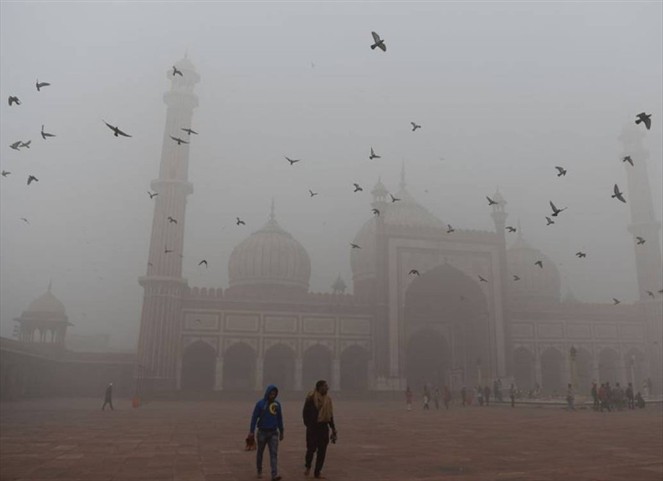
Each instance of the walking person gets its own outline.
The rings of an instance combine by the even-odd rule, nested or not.
[[[465,407],[468,403],[469,405],[467,398],[467,390],[465,386],[462,386],[461,391],[462,406]]]
[[[516,391],[515,385],[513,383],[510,385],[509,394],[511,402],[511,406],[512,408],[515,407],[515,403]]]
[[[337,438],[337,432],[334,422],[332,401],[328,393],[328,386],[327,382],[323,380],[319,380],[315,386],[315,390],[309,393],[306,398],[303,409],[303,418],[306,429],[306,436],[305,475],[310,475],[314,453],[316,457],[314,473],[314,478],[319,479],[325,479],[322,474],[322,470],[326,456],[326,452],[329,441],[336,444]],[[331,438],[329,432],[330,427],[332,431]]]
[[[423,396],[423,408],[424,410],[428,410],[430,409],[429,404],[430,396],[429,389],[427,384],[424,385]]]
[[[575,410],[574,403],[574,399],[575,399],[573,387],[571,383],[567,383],[567,394],[566,398],[567,404],[567,409],[570,411]]]
[[[446,385],[444,386],[443,399],[444,405],[446,410],[450,409],[449,408],[449,404],[451,399],[451,392],[448,386]]]
[[[268,447],[270,457],[271,477],[272,481],[278,481],[282,479],[278,474],[277,462],[279,441],[283,441],[284,437],[284,428],[281,404],[275,399],[278,395],[278,388],[274,385],[269,384],[266,389],[263,398],[256,402],[251,419],[250,428],[248,437],[252,439],[255,435],[256,426],[258,431],[257,440],[256,465],[258,478],[262,478],[262,468],[263,454],[266,446]]]
[[[114,410],[112,402],[112,387],[113,385],[111,381],[107,387],[105,391],[104,402],[102,406],[102,410],[105,410],[105,408],[107,404],[109,405],[111,410]]]
[[[631,382],[629,382],[625,393],[627,402],[628,409],[635,409],[634,390]]]
[[[487,407],[489,406],[489,403],[491,392],[490,388],[487,384],[484,388],[484,400]]]
[[[439,410],[440,392],[440,390],[438,386],[437,385],[434,389],[433,394],[433,398],[436,410]]]
[[[412,410],[412,408],[413,394],[409,386],[409,384],[406,388],[406,393],[405,391],[407,410],[410,411]]]
[[[591,396],[593,400],[593,405],[592,409],[595,411],[598,411],[600,407],[599,396],[597,384],[598,383],[594,382],[592,383],[591,392]]]

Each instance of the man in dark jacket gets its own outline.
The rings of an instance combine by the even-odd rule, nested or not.
[[[281,405],[276,399],[278,392],[276,385],[268,385],[263,398],[256,403],[253,412],[250,427],[249,438],[253,438],[256,427],[257,425],[258,432],[257,451],[256,458],[257,474],[260,479],[262,476],[262,461],[264,450],[267,444],[270,456],[271,476],[272,481],[280,481],[282,477],[278,475],[277,460],[278,443],[284,439],[284,429]]]
[[[332,430],[331,439],[332,443],[335,443],[337,439],[337,432],[334,424],[332,400],[328,395],[328,386],[327,382],[323,380],[319,380],[315,386],[315,390],[309,393],[306,398],[303,409],[303,418],[306,429],[306,442],[307,448],[305,458],[305,475],[309,476],[314,454],[316,454],[316,461],[314,471],[314,477],[318,479],[324,479],[321,472],[325,460],[326,450],[330,439],[329,426]]]
[[[105,391],[104,402],[102,406],[102,410],[105,410],[105,407],[107,404],[110,405],[111,410],[114,410],[112,402],[112,381],[107,387]]]

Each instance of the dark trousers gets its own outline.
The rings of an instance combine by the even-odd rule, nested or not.
[[[111,410],[114,410],[112,402],[112,400],[107,398],[108,399],[105,399],[103,404],[102,406],[102,410],[105,410],[105,406],[108,405],[110,405]]]
[[[256,458],[257,472],[262,473],[263,456],[266,445],[269,451],[271,474],[272,478],[276,477],[278,472],[277,461],[278,454],[279,434],[278,430],[258,430],[258,436]]]
[[[305,467],[310,470],[314,454],[316,454],[316,459],[314,471],[314,475],[318,476],[321,472],[324,464],[327,448],[329,441],[329,429],[327,424],[323,424],[310,427],[307,427],[306,434],[306,442],[307,448],[305,458]]]

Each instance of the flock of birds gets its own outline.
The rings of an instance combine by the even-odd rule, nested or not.
[[[181,131],[187,134],[186,140],[180,136],[168,135],[178,146],[190,143],[191,135],[198,135],[198,133],[189,127],[181,127]],[[567,207],[559,208],[550,200],[551,215],[544,215],[548,227],[556,223],[553,219],[569,208]],[[373,50],[379,49],[386,53],[387,48],[384,40],[375,31],[371,32],[374,43],[369,47]],[[643,112],[636,115],[635,124],[643,124],[647,130],[651,130],[651,114]],[[131,135],[114,125],[102,120],[105,125],[112,131],[114,137],[122,137],[131,138]],[[18,140],[9,145],[11,149],[19,151],[24,148],[30,149],[31,140]],[[618,184],[614,184],[612,197],[626,204],[626,199]],[[44,125],[42,125],[40,134],[44,142],[57,135],[45,131]],[[10,95],[8,101],[9,107],[21,105],[21,100],[16,96]],[[555,166],[557,177],[565,177],[568,172],[564,166]],[[35,84],[36,90],[40,93],[42,88],[50,86],[50,83],[37,80]],[[184,73],[175,66],[172,66],[172,77],[177,76],[184,77]],[[372,146],[370,148],[369,160],[381,159]],[[289,165],[293,166],[303,160],[284,156]],[[28,174],[27,181],[28,186],[40,180],[34,175]],[[496,206],[501,203],[487,195],[488,206]],[[628,154],[621,160],[634,166],[634,159]],[[644,245],[646,241],[642,236],[635,236],[636,245]],[[415,132],[423,127],[411,120],[411,131]],[[354,193],[363,192],[363,187],[357,183],[353,183]],[[246,222],[239,217],[236,217],[235,226],[245,226]],[[447,224],[446,234],[451,234],[456,231],[451,224]],[[585,252],[579,251],[574,254],[579,259],[588,257]],[[407,275],[414,276],[420,276],[419,270],[411,269]],[[177,224],[177,219],[168,215],[167,220],[169,224]],[[402,200],[389,193],[392,204]],[[514,233],[518,230],[512,226],[506,226],[506,230],[510,233]],[[160,193],[148,191],[149,198],[154,199]],[[207,259],[202,259],[197,265],[208,267]],[[373,215],[380,216],[380,210],[373,207],[371,211]],[[360,244],[350,243],[351,249],[361,249]],[[543,269],[543,260],[536,260],[535,265]],[[308,189],[311,198],[317,196],[318,192]],[[487,279],[480,275],[478,275],[479,282],[488,283]],[[614,306],[621,303],[620,299],[612,298]],[[1,175],[6,178],[11,172],[2,170]],[[521,279],[517,274],[512,274],[514,282]],[[164,253],[168,254],[174,251],[165,246]],[[653,298],[655,293],[647,289],[646,293]],[[29,224],[28,218],[21,218],[21,220]],[[663,295],[663,288],[657,291]]]

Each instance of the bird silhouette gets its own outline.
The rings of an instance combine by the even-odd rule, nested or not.
[[[28,218],[22,217],[19,219],[28,224],[30,224],[29,220],[27,219]]]
[[[167,218],[170,224],[171,223],[177,224],[177,220],[171,216],[167,216],[169,217]]]
[[[356,192],[363,191],[363,189],[359,184],[355,183],[353,183],[354,187],[354,191],[352,192]]]
[[[547,223],[546,225],[548,226],[553,224],[555,223],[550,217],[546,216],[545,216]]]
[[[382,157],[376,154],[375,154],[374,150],[371,146],[369,160],[376,159],[378,159]]]
[[[486,197],[487,201],[488,199],[488,205],[490,206],[495,205],[499,205],[499,202],[494,201],[494,200],[487,196]]]
[[[579,251],[577,252],[576,252],[575,256],[579,258],[584,258],[586,257],[586,253],[582,252],[583,251]]]
[[[563,176],[565,176],[567,172],[567,170],[560,166],[557,166],[554,168],[558,170],[558,174],[557,175],[558,177]]]
[[[396,197],[390,193],[389,195],[390,195],[392,203],[394,203],[400,201],[401,199]]]
[[[626,156],[622,159],[623,162],[627,162],[630,163],[631,166],[634,166],[634,163],[631,157],[630,156]]]
[[[538,267],[543,268],[543,264],[541,260],[539,260],[535,262],[535,265],[540,266]]]
[[[238,217],[236,217],[236,224],[237,226],[242,225],[246,225],[245,222]]]
[[[119,129],[119,127],[113,126],[105,121],[105,120],[102,121],[114,132],[114,136],[116,137],[121,136],[127,137],[131,137],[132,136],[128,134]]]
[[[21,142],[19,146],[20,147],[30,148],[31,140],[30,140],[26,142]]]
[[[357,244],[353,243],[350,243],[352,249],[361,249],[361,246]]]
[[[420,276],[420,275],[419,271],[415,269],[411,269],[408,274],[409,275],[413,275]]]
[[[448,226],[446,233],[451,233],[455,232],[455,230],[452,226],[451,224],[447,224],[447,228]]]
[[[172,76],[179,75],[182,77],[183,77],[183,73],[178,69],[174,66],[172,67],[173,69]]]
[[[380,216],[380,210],[376,208],[374,208],[371,210],[374,215],[379,216]]]
[[[204,264],[206,268],[208,267],[208,263],[207,260],[204,259],[202,260],[198,263],[198,267],[199,266]]]
[[[191,134],[198,135],[198,132],[195,131],[189,128],[181,128],[181,130],[185,132],[190,136]]]
[[[172,253],[173,251],[174,250],[170,250],[166,247],[164,251],[165,254]]]
[[[178,137],[170,136],[171,139],[177,142],[178,145],[184,144],[188,144],[189,142],[179,138]]]
[[[27,185],[30,185],[33,181],[38,183],[39,179],[32,175],[29,175],[27,179]]]
[[[16,141],[10,145],[10,149],[11,148],[15,150],[19,150],[20,147],[22,142],[20,141]]]
[[[480,282],[484,282],[486,283],[489,281],[487,280],[480,275],[478,275],[478,277],[480,281]]]
[[[8,100],[9,106],[12,106],[14,103],[18,105],[21,105],[21,102],[18,97],[14,96],[9,96]]]
[[[384,42],[376,32],[373,31],[371,32],[374,42],[371,46],[372,51],[373,50],[377,47],[381,49],[384,52],[386,52],[386,45]]]
[[[520,277],[516,275],[513,275],[513,280],[516,281],[520,280]]]
[[[1,175],[3,176],[1,177],[6,177],[12,173],[9,171],[2,170]]]
[[[313,191],[309,189],[309,191],[310,197],[314,197],[315,196],[319,194],[317,192],[313,192]]]
[[[614,187],[614,194],[610,197],[614,198],[618,198],[617,199],[624,203],[626,203],[626,201],[624,197],[622,192],[619,191],[619,188],[617,184],[615,184]]]
[[[554,217],[558,216],[560,213],[567,209],[567,207],[560,209],[557,208],[552,201],[549,201],[549,203],[551,207],[553,212],[552,215]]]
[[[645,292],[652,298],[656,297],[655,296],[653,292],[648,290]]]
[[[38,92],[39,92],[42,87],[50,86],[51,84],[47,82],[39,82],[38,78],[35,85]]]
[[[289,157],[285,156],[284,156],[286,159],[290,164],[290,165],[294,165],[295,163],[300,162],[301,159],[290,159]]]
[[[157,193],[153,193],[149,191],[147,192],[150,198],[150,199],[155,198],[153,197],[160,195]]]
[[[612,300],[613,300],[613,304],[616,305],[620,304],[621,301],[618,299],[613,297]]]
[[[651,114],[647,114],[644,112],[642,112],[637,115],[637,120],[634,122],[637,124],[644,123],[645,126],[647,130],[650,130],[651,124]]]
[[[56,135],[49,133],[45,132],[44,130],[44,126],[42,123],[41,130],[41,135],[44,140],[45,140],[49,137],[55,137]]]
[[[514,233],[518,230],[515,227],[511,226],[506,226],[506,230],[511,233]]]
[[[663,289],[659,289],[658,292],[659,294],[663,294]]]
[[[413,132],[421,128],[421,125],[417,124],[414,122],[410,122],[410,123],[412,126],[412,130]]]
[[[640,236],[636,236],[637,245],[641,245],[645,244],[646,240],[644,238]]]

